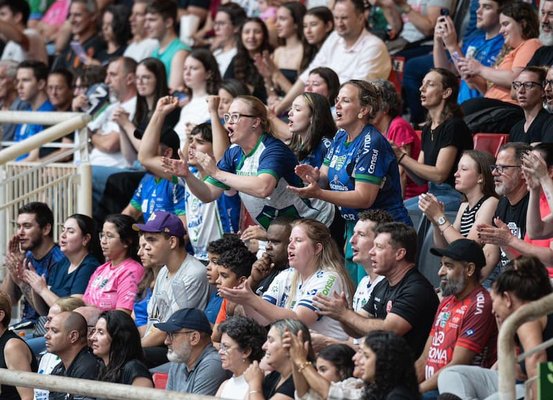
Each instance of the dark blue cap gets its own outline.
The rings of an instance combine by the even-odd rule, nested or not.
[[[163,323],[157,323],[153,326],[162,331],[170,333],[175,332],[181,329],[186,328],[207,333],[211,335],[212,331],[211,326],[204,312],[198,309],[192,308],[184,308],[173,313],[167,321]]]

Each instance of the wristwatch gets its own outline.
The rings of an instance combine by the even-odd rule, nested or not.
[[[443,215],[439,217],[437,221],[438,226],[443,226],[447,221],[445,217],[445,215],[444,217]]]

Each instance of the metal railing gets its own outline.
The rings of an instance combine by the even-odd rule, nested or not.
[[[17,112],[5,111],[0,113],[0,123],[24,123],[46,125],[52,125],[43,131],[19,143],[15,143],[0,151],[0,265],[3,265],[7,243],[14,231],[17,211],[22,205],[31,201],[41,201],[47,203],[54,211],[54,237],[58,237],[59,225],[71,214],[77,212],[90,215],[92,210],[91,189],[92,182],[91,169],[88,160],[87,133],[85,128],[90,119],[90,115],[79,113],[45,112]],[[13,162],[16,158],[33,150],[76,132],[74,145],[60,153],[57,157],[45,161],[33,162]],[[55,163],[71,155],[75,160],[71,163]],[[0,272],[0,280],[4,273],[3,268]]]
[[[553,312],[553,293],[540,299],[522,306],[504,321],[499,332],[498,341],[498,366],[499,370],[498,391],[499,398],[502,400],[516,400],[515,387],[515,371],[517,359],[515,350],[516,348],[514,337],[518,328],[526,322],[536,319]],[[538,351],[541,351],[553,344],[552,341],[547,341],[536,348],[520,355],[518,359],[519,361]]]
[[[137,400],[214,400],[213,396],[207,396],[148,388],[89,380],[39,374],[28,372],[16,371],[4,369],[0,369],[0,383],[7,385],[34,388],[46,389],[50,391],[75,394],[87,396],[94,398],[99,398],[119,400],[126,400],[130,399]]]

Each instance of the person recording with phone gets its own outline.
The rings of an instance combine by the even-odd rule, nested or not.
[[[479,6],[477,12],[477,27],[479,31],[461,44],[452,19],[447,15],[439,17],[434,32],[433,62],[435,67],[446,68],[454,72],[461,74],[458,68],[459,61],[466,59],[473,59],[488,67],[494,65],[504,42],[503,36],[499,34],[500,27],[499,20],[499,2],[495,0],[479,0]],[[459,104],[469,99],[482,96],[483,95],[464,78],[468,76],[462,76],[458,99]]]

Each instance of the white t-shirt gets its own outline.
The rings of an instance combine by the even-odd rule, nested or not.
[[[147,307],[148,319],[147,329],[145,335],[148,335],[153,323],[164,322],[175,312],[183,308],[197,308],[203,311],[207,305],[209,293],[209,286],[206,273],[206,267],[199,261],[191,255],[187,254],[183,262],[178,270],[173,276],[169,276],[169,272],[166,266],[162,267],[157,277],[153,292]]]
[[[140,62],[144,59],[151,56],[154,50],[159,47],[159,42],[155,39],[147,38],[139,42],[133,42],[129,44],[124,53],[124,56],[132,58],[137,62]]]
[[[327,67],[333,69],[339,77],[341,83],[354,79],[368,80],[375,79],[388,79],[391,69],[391,60],[386,46],[382,40],[365,30],[364,30],[357,41],[351,48],[347,49],[344,39],[335,32],[332,32],[323,44],[321,48],[306,70],[300,75],[300,79],[305,83],[309,75],[309,71],[317,67]]]
[[[38,368],[38,374],[50,375],[55,366],[59,364],[62,360],[56,355],[48,352],[41,355],[40,362]],[[45,389],[34,388],[34,400],[49,400],[49,391]]]
[[[219,68],[221,76],[223,76],[228,68],[232,60],[237,53],[237,48],[235,47],[230,50],[223,52],[223,49],[217,49],[213,51],[213,55],[217,61]]]
[[[121,133],[121,129],[117,123],[113,121],[112,116],[114,112],[117,108],[122,107],[129,113],[129,119],[133,120],[136,109],[136,96],[123,103],[117,102],[111,105],[95,119],[88,124],[88,129],[93,132],[97,131],[93,134],[106,135],[113,132],[117,132]],[[103,151],[96,148],[93,148],[89,156],[90,164],[109,167],[123,168],[129,166],[127,161],[121,152],[109,153]]]
[[[180,118],[174,129],[178,135],[181,143],[184,143],[186,139],[186,128],[188,124],[197,125],[206,122],[210,120],[210,115],[208,109],[207,96],[193,96],[190,102],[185,105],[181,110]]]
[[[247,397],[249,390],[249,386],[243,375],[237,377],[233,376],[229,379],[223,383],[223,388],[220,394],[220,398],[232,400],[243,400]]]
[[[306,282],[302,282],[301,277],[298,278],[298,282],[295,293],[295,298],[291,304],[291,308],[294,312],[301,306],[308,308],[313,311],[318,312],[318,310],[313,304],[313,299],[317,293],[327,296],[333,296],[334,292],[340,294],[346,290],[340,277],[336,272],[319,270],[308,278]],[[294,268],[290,268],[283,271],[277,275],[263,296],[263,299],[279,307],[288,308],[287,301],[292,289],[293,276],[297,273]],[[343,330],[339,322],[331,318],[324,316],[320,316],[316,322],[308,327],[324,335],[340,340],[345,340],[349,337]]]
[[[12,60],[19,63],[25,60],[29,60],[30,59],[40,61],[48,65],[48,57],[44,41],[41,35],[35,29],[25,29],[24,33],[27,37],[29,41],[29,50],[25,51],[20,45],[12,41],[8,41],[2,53],[1,60]]]
[[[200,200],[191,192],[185,183],[185,205],[187,226],[187,230],[190,242],[194,250],[194,255],[200,260],[208,261],[207,248],[210,242],[220,239],[223,235],[224,231],[219,211],[217,200],[207,203],[205,203]],[[197,170],[193,170],[194,175],[199,179],[203,179]],[[179,180],[182,185],[184,180]]]
[[[357,289],[353,297],[353,311],[359,312],[368,301],[371,293],[374,288],[384,277],[380,275],[377,276],[373,282],[370,281],[370,277],[367,275],[362,278],[357,287]]]

